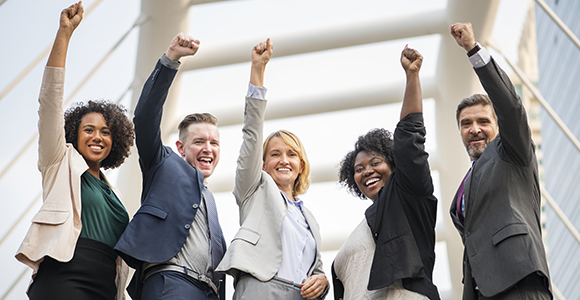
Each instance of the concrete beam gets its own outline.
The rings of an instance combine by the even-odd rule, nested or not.
[[[437,10],[426,12],[385,19],[384,18],[355,23],[346,23],[340,26],[333,26],[307,29],[308,30],[277,34],[272,36],[276,43],[276,57],[280,57],[314,52],[387,41],[446,32],[448,23],[445,10]],[[240,63],[249,61],[248,51],[257,43],[255,39],[248,40],[230,41],[222,43],[204,44],[204,49],[191,58],[184,62],[180,69],[186,71]]]

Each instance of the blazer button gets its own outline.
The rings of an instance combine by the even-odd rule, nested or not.
[[[200,206],[197,204],[193,204],[192,208],[193,207],[195,209],[196,209]]]
[[[183,227],[185,227],[185,229],[190,229],[191,225],[189,224],[187,224]]]

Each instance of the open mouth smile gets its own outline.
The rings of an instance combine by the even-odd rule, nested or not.
[[[371,178],[365,182],[365,186],[368,187],[373,185],[381,179],[378,178]]]

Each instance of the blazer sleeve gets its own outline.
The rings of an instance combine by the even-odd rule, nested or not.
[[[397,125],[394,135],[394,143],[393,148],[396,173],[398,173],[397,184],[399,188],[409,194],[419,196],[431,196],[434,190],[428,160],[428,154],[425,150],[425,139],[426,131],[424,126],[422,113],[413,113],[404,117]]]
[[[531,137],[531,131],[528,125],[526,112],[521,100],[509,78],[505,73],[492,58],[486,66],[480,68],[476,68],[475,71],[479,78],[481,83],[493,104],[498,119],[499,133],[501,140],[500,152],[499,154],[502,159],[521,165],[528,165],[533,162],[534,154],[534,147]]]
[[[64,158],[66,150],[66,143],[64,126],[63,107],[63,100],[65,72],[65,68],[45,67],[39,98],[39,119],[38,123],[39,135],[39,155],[38,166],[41,171],[43,167],[52,165],[60,161]]]
[[[159,60],[153,71],[147,80],[144,86],[136,107],[133,120],[135,127],[136,144],[139,155],[140,164],[143,172],[151,168],[163,156],[163,148],[160,127],[163,110],[163,106],[167,97],[169,89],[176,74],[178,71],[164,66]]]
[[[248,198],[258,187],[261,179],[262,167],[262,156],[263,128],[264,118],[267,101],[248,97],[246,103],[244,113],[243,141],[237,163],[235,182],[234,195],[239,206],[243,206]]]

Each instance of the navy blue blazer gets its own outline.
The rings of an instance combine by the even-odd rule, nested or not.
[[[182,248],[187,238],[192,223],[195,217],[202,195],[204,175],[188,163],[169,147],[162,144],[160,128],[164,103],[169,89],[177,71],[166,67],[158,61],[153,72],[145,83],[134,114],[135,135],[143,181],[141,200],[141,206],[125,230],[115,247],[118,254],[126,261],[128,265],[137,270],[128,289],[130,295],[135,299],[140,299],[142,267],[144,262],[151,263],[163,263],[175,256]],[[225,299],[225,282],[221,282],[220,291],[220,298]],[[226,243],[224,239],[224,251]]]

